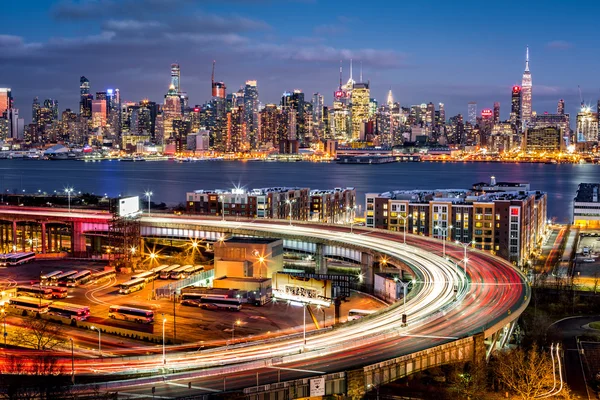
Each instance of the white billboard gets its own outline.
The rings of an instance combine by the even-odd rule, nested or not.
[[[131,216],[140,212],[140,203],[139,196],[128,197],[119,199],[118,213],[119,217]]]
[[[316,396],[325,396],[325,378],[323,377],[319,377],[321,378],[310,379],[310,395],[311,397]]]

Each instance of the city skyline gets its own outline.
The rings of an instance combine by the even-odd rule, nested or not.
[[[559,37],[544,27],[534,34],[514,38],[510,32],[491,46],[481,46],[482,38],[471,38],[462,44],[472,47],[473,51],[447,54],[452,47],[448,42],[454,37],[464,35],[464,28],[451,32],[443,39],[431,37],[445,28],[427,29],[432,22],[424,23],[420,40],[410,40],[410,33],[417,29],[410,20],[396,42],[391,40],[377,25],[390,22],[381,10],[361,10],[360,17],[344,16],[348,8],[316,2],[286,2],[282,4],[269,3],[268,11],[255,4],[236,4],[234,13],[228,5],[205,4],[201,8],[189,1],[149,2],[144,12],[135,12],[136,0],[126,2],[98,1],[39,3],[31,18],[50,33],[50,40],[36,32],[25,31],[17,21],[23,18],[24,9],[13,9],[1,41],[5,50],[0,62],[6,74],[0,81],[0,85],[12,88],[16,106],[28,121],[31,117],[30,104],[34,97],[58,99],[61,110],[77,108],[77,78],[83,74],[90,80],[92,93],[118,87],[124,100],[136,101],[145,98],[159,102],[169,88],[169,65],[176,62],[181,65],[181,90],[188,93],[191,104],[201,104],[210,98],[210,62],[217,60],[217,77],[234,91],[248,80],[257,80],[262,104],[277,103],[282,92],[300,89],[309,96],[316,91],[325,96],[325,104],[331,104],[333,91],[337,88],[339,60],[344,60],[344,81],[348,75],[348,63],[351,58],[363,65],[364,79],[370,81],[372,97],[383,103],[390,88],[401,105],[443,102],[446,106],[446,115],[467,114],[467,102],[476,101],[479,109],[492,108],[494,102],[500,102],[501,119],[508,119],[511,86],[521,83],[525,45],[531,48],[531,70],[536,79],[533,94],[533,111],[555,113],[557,100],[565,98],[567,113],[575,114],[580,104],[577,84],[581,85],[587,103],[595,103],[593,86],[582,79],[582,74],[566,73],[582,66],[572,61],[585,50],[585,40],[573,41],[564,30]],[[287,13],[298,21],[298,30],[284,29],[280,16]],[[437,5],[430,18],[439,24],[444,21],[445,5]],[[446,43],[432,60],[429,52],[414,50],[415,45],[424,50],[439,42]],[[486,14],[485,5],[479,5],[477,10],[469,9],[465,18],[477,19]],[[538,28],[545,14],[529,16]],[[561,58],[559,75],[553,58]],[[404,7],[404,11],[416,11],[412,5]],[[399,29],[392,24],[387,24],[391,32]],[[373,27],[368,34],[364,32],[364,26]],[[505,15],[511,7],[497,12]],[[76,53],[83,57],[68,57]]]

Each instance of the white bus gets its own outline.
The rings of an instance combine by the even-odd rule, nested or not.
[[[349,310],[347,321],[350,321],[362,318],[363,317],[370,315],[376,312],[375,310],[368,310],[353,309]]]
[[[157,275],[158,274],[153,271],[147,271],[131,276],[130,280],[144,279],[147,283],[151,282],[156,279]]]
[[[26,263],[35,260],[35,252],[18,252],[16,253],[0,254],[0,266],[14,266]]]
[[[186,270],[191,267],[193,266],[191,265],[183,265],[185,266],[180,266],[180,267],[176,269],[171,272],[170,279],[174,279],[178,280],[183,278],[185,277],[184,272]]]
[[[204,268],[203,266],[199,265],[193,265],[195,266],[190,266],[186,269],[183,271],[183,275],[182,278],[186,278],[191,276],[203,270]]]
[[[173,265],[172,265],[160,271],[160,279],[169,279],[172,271],[180,267],[180,265],[177,264]]]
[[[24,296],[37,298],[50,299],[53,297],[52,288],[43,288],[39,286],[17,286],[16,291],[16,296]]]
[[[94,282],[99,282],[103,280],[110,279],[112,279],[116,277],[116,271],[114,270],[108,270],[104,271],[100,271],[93,274],[91,280]]]
[[[33,311],[40,313],[44,313],[48,311],[48,307],[50,306],[51,302],[29,297],[18,297],[9,299],[9,307],[22,310]]]
[[[120,306],[110,306],[109,311],[109,318],[116,319],[120,319],[128,321],[132,321],[140,323],[150,323],[154,322],[154,312],[151,310],[142,309]]]
[[[67,278],[66,279],[66,286],[69,287],[76,287],[80,285],[86,284],[88,282],[92,279],[92,272],[89,270],[84,270],[76,274],[72,275]]]
[[[200,302],[199,307],[206,309],[223,309],[240,311],[242,307],[242,301],[238,298],[231,298],[226,296],[212,295],[204,295],[200,297]]]
[[[140,279],[133,279],[123,283],[120,286],[119,293],[122,294],[128,294],[137,291],[141,290],[145,287],[146,283],[146,279],[142,278],[138,278]]]
[[[50,284],[53,285],[65,285],[66,283],[67,278],[78,273],[78,271],[76,270],[71,270],[58,275],[56,275],[51,277],[51,281]]]
[[[166,265],[161,265],[156,267],[150,270],[152,271],[159,275],[161,271],[169,267],[169,265],[168,265],[164,264]]]
[[[47,274],[44,274],[40,276],[40,280],[42,285],[50,285],[52,281],[52,278],[55,276],[62,274],[62,271],[58,270]]]
[[[90,313],[89,307],[81,305],[67,303],[57,302],[53,302],[48,308],[48,314],[68,318],[72,320],[84,321],[89,317]]]

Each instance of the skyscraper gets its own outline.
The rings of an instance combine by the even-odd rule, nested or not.
[[[40,107],[39,99],[37,96],[33,99],[32,108],[32,124],[36,124],[36,121],[37,111]]]
[[[246,133],[249,143],[251,149],[256,149],[258,143],[257,139],[258,133],[258,117],[259,97],[256,80],[248,80],[245,85],[243,95],[243,110]]]
[[[517,131],[521,131],[521,114],[522,100],[521,93],[522,91],[520,86],[516,85],[512,87],[511,106],[510,121],[511,123]]]
[[[180,91],[180,67],[178,63],[174,63],[172,64],[171,65],[171,84],[175,89],[175,90],[178,94]]]
[[[93,97],[90,93],[90,81],[84,76],[80,76],[80,113],[83,117],[91,118],[92,110],[92,103]]]
[[[92,127],[94,128],[105,127],[107,118],[107,103],[105,99],[98,100],[92,100]]]
[[[369,112],[370,92],[369,83],[359,82],[357,83],[353,83],[351,98],[351,108],[352,130],[352,140],[365,140],[364,125],[369,119]]]
[[[312,100],[312,123],[313,129],[312,136],[319,138],[323,138],[323,117],[324,101],[323,96],[319,93],[314,93]]]
[[[526,61],[525,70],[523,74],[522,81],[522,89],[521,120],[522,126],[521,131],[524,132],[528,123],[531,121],[532,115],[532,81],[531,74],[529,68],[529,50],[527,45],[526,56]]]
[[[445,110],[444,103],[439,103],[439,120],[440,124],[445,125],[446,120],[445,117]]]
[[[565,113],[564,112],[565,104],[563,99],[561,99],[558,101],[557,110],[557,114],[561,115]]]
[[[59,118],[59,110],[58,101],[54,99],[48,99],[44,100],[44,107],[49,109],[51,110],[51,114],[52,120],[58,120]]]
[[[469,102],[468,105],[468,122],[472,125],[470,126],[474,126],[476,125],[477,115],[477,103],[475,102]]]
[[[165,143],[174,136],[174,131],[173,122],[177,119],[181,119],[181,112],[180,99],[173,85],[171,85],[164,99],[163,114],[163,143]]]
[[[500,122],[500,104],[499,102],[495,102],[494,104],[493,113],[493,120],[494,124],[496,124]]]
[[[215,66],[215,61],[213,61],[211,80],[212,97],[211,106],[206,109],[209,114],[208,125],[210,132],[209,142],[211,147],[218,151],[226,151],[227,127],[226,92],[226,87],[224,82],[215,82],[214,78]]]
[[[216,82],[214,79],[214,74],[216,61],[213,61],[212,76],[211,75],[212,91],[212,97],[225,98],[226,96],[226,87],[224,83],[225,82]]]
[[[11,88],[0,88],[0,117],[9,109],[13,108],[12,102],[13,103]]]
[[[598,133],[598,113],[592,111],[592,108],[588,106],[584,106],[577,115],[576,142],[597,142],[599,138]]]

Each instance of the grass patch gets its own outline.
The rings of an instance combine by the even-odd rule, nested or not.
[[[589,324],[589,327],[593,329],[600,330],[600,322],[596,321],[597,322],[593,322]]]

